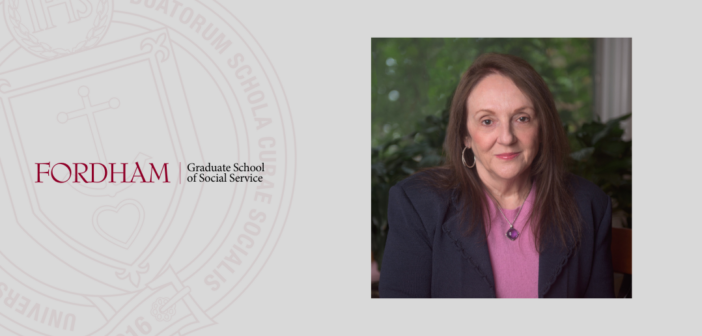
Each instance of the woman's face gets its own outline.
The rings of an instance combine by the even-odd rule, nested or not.
[[[511,180],[528,170],[538,151],[538,121],[536,117],[536,112],[530,99],[521,92],[511,79],[500,74],[492,74],[482,79],[472,91],[467,100],[468,111],[467,126],[469,135],[464,140],[465,146],[471,148],[476,158],[476,168],[482,179],[489,178],[493,180]],[[466,160],[470,165],[471,159],[467,156]]]

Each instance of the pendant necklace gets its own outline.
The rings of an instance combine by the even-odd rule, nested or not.
[[[519,236],[519,232],[515,229],[513,225],[516,221],[522,209],[527,198],[531,191],[531,187],[530,186],[529,192],[525,198],[522,205],[519,209],[516,216],[515,217],[514,222],[510,222],[504,214],[501,209],[501,208],[498,201],[497,207],[500,212],[510,226],[508,230],[505,234],[507,238],[508,238],[512,241],[516,240]]]

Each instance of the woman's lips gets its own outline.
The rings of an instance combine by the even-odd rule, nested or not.
[[[519,155],[521,153],[517,152],[515,153],[507,153],[497,154],[496,157],[497,157],[504,160],[509,160],[513,159]]]

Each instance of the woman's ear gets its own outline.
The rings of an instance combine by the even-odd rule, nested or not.
[[[470,148],[472,147],[471,143],[471,139],[470,136],[466,135],[464,138],[464,146]]]

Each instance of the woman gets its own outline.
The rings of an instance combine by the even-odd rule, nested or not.
[[[544,80],[526,61],[514,56],[495,54],[486,54],[479,57],[462,77],[453,98],[444,146],[447,165],[416,174],[402,181],[391,189],[388,215],[389,229],[380,281],[380,297],[614,297],[611,251],[611,200],[598,187],[584,179],[567,173],[565,166],[568,144],[553,98]]]

